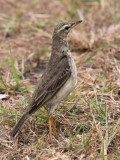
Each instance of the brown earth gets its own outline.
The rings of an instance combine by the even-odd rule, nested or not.
[[[74,0],[54,0],[34,0],[36,1],[28,0],[1,0],[0,3],[0,84],[0,95],[8,95],[9,98],[0,99],[0,159],[6,160],[19,159],[29,160],[33,159],[50,160],[80,160],[84,159],[88,160],[99,159],[120,159],[120,128],[119,124],[120,108],[120,17],[119,12],[120,6],[120,2],[116,0],[113,1],[97,0],[92,1],[88,0]],[[69,44],[73,55],[77,65],[78,73],[78,82],[76,87],[67,99],[67,100],[60,104],[54,115],[58,136],[59,137],[54,137],[53,143],[49,141],[48,115],[46,110],[44,107],[38,111],[30,118],[15,140],[11,139],[9,133],[25,110],[32,94],[34,89],[34,87],[44,70],[48,62],[51,50],[52,34],[55,25],[62,21],[71,21],[78,20],[83,18],[83,23],[75,28],[71,33],[69,37]],[[17,82],[15,73],[17,73],[19,87],[17,87]]]

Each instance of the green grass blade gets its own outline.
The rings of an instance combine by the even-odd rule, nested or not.
[[[13,75],[16,85],[17,88],[15,89],[19,90],[20,88],[19,82],[19,78],[17,72],[14,62],[13,56],[10,48],[11,60],[12,67]]]

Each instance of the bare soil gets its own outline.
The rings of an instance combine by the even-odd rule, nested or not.
[[[92,1],[88,0],[74,0],[76,1],[68,0],[48,0],[34,0],[36,1],[28,0],[1,0],[0,3],[0,84],[0,94],[9,96],[5,98],[0,98],[0,159],[5,160],[22,160],[33,160],[91,160],[103,159],[120,160],[120,123],[119,119],[120,115],[120,16],[119,12],[120,6],[120,2],[116,0],[113,1],[97,0]],[[48,113],[45,107],[42,108],[33,115],[27,122],[16,139],[11,139],[9,134],[10,132],[24,112],[29,102],[35,86],[40,78],[45,69],[50,57],[52,40],[52,35],[55,25],[62,21],[73,21],[83,19],[83,22],[72,31],[68,38],[70,48],[77,65],[78,73],[78,82],[75,89],[66,100],[59,105],[54,114],[54,119],[56,126],[58,137],[54,137],[52,142],[49,141]],[[15,69],[19,80],[19,88],[17,87],[17,83],[15,77]]]

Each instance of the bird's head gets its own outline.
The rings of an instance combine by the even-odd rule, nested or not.
[[[65,37],[66,39],[68,34],[71,30],[71,29],[78,25],[78,24],[82,22],[82,20],[78,20],[80,21],[70,22],[64,22],[59,24],[55,27],[53,37],[55,36],[60,37],[64,39]]]

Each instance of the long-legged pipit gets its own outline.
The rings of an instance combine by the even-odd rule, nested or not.
[[[80,21],[82,20],[74,22],[70,23],[70,22],[61,23],[55,27],[53,35],[52,50],[52,51],[49,63],[38,84],[34,92],[30,103],[27,110],[23,115],[11,133],[12,136],[14,137],[18,132],[24,123],[29,117],[31,115],[38,109],[44,105],[47,105],[49,108],[49,122],[50,138],[52,141],[52,127],[55,134],[56,134],[56,132],[52,117],[52,115],[55,109],[60,102],[66,98],[73,89],[74,88],[77,81],[77,71],[75,63],[68,46],[67,40],[67,36],[71,29],[83,21]]]

